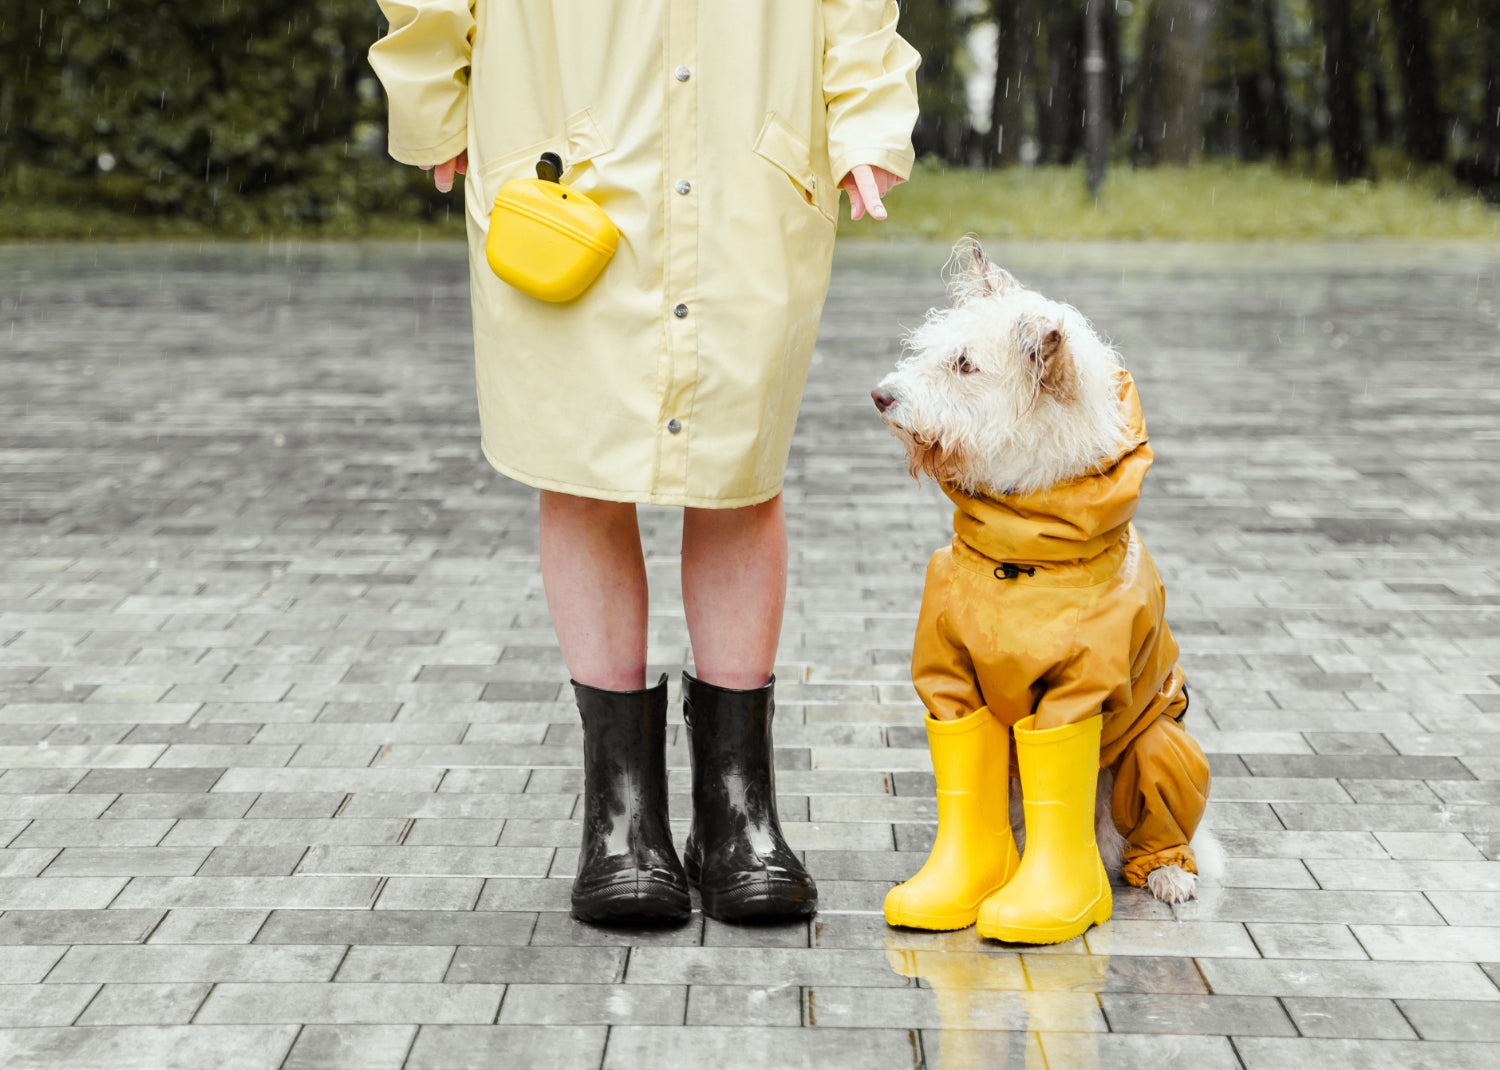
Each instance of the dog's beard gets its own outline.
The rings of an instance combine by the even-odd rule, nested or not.
[[[888,427],[901,443],[907,454],[910,475],[919,481],[924,473],[939,483],[969,489],[968,472],[961,449],[940,439],[928,439],[899,424],[889,422]]]

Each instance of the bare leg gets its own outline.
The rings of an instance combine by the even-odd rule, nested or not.
[[[553,624],[570,676],[579,683],[610,690],[636,690],[645,687],[648,601],[647,582],[635,506],[542,490],[540,504],[540,555],[544,589]]]
[[[738,509],[685,509],[682,552],[683,600],[698,679],[724,688],[749,689],[764,687],[773,671],[785,604],[787,571],[787,545],[785,512],[780,494],[766,503]]]

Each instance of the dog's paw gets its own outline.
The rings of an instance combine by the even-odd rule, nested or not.
[[[1197,876],[1176,865],[1166,865],[1153,870],[1146,876],[1146,887],[1156,899],[1169,904],[1184,902],[1196,898]]]

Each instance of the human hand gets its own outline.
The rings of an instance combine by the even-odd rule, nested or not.
[[[449,192],[452,188],[455,173],[460,174],[466,174],[468,165],[467,150],[464,150],[451,160],[437,165],[421,165],[422,170],[434,170],[434,181],[437,189],[441,192]]]
[[[852,220],[859,220],[867,211],[875,220],[884,220],[887,214],[881,198],[892,188],[905,180],[877,166],[862,164],[856,166],[838,182],[838,186],[849,193]]]

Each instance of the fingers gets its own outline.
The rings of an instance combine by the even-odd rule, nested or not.
[[[881,199],[881,193],[875,177],[869,165],[858,165],[853,169],[852,174],[857,189],[866,209],[875,220],[885,220],[887,213]]]
[[[865,209],[864,202],[857,189],[852,185],[845,187],[849,197],[851,220],[856,221],[860,219],[864,215]]]
[[[466,174],[468,165],[467,149],[450,160],[436,165],[418,165],[423,171],[434,171],[434,182],[437,189],[441,192],[448,192],[452,190],[454,174]]]

